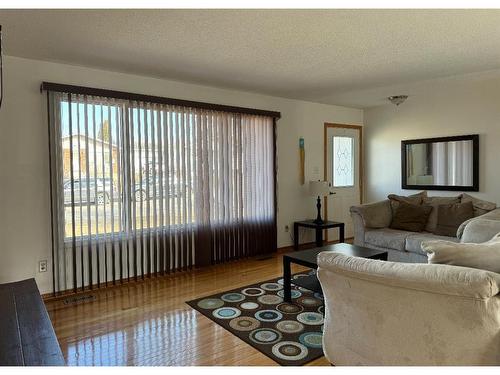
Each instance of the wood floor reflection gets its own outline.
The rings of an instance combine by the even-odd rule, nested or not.
[[[95,292],[96,300],[74,305],[65,305],[59,300],[45,302],[68,365],[98,366],[121,365],[151,366],[216,365],[277,365],[275,362],[188,306],[185,301],[272,278],[282,276],[282,260],[280,254],[265,260],[251,259],[173,275]],[[330,365],[322,356],[309,364],[314,365]],[[293,271],[297,272],[302,269],[297,266]]]

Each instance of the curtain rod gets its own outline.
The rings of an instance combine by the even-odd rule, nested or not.
[[[147,102],[180,106],[236,113],[258,115],[271,117],[277,119],[281,118],[281,113],[279,112],[257,109],[224,105],[201,102],[154,96],[119,91],[71,85],[48,82],[42,82],[40,91],[49,91],[76,94],[92,96],[106,97],[143,102]]]

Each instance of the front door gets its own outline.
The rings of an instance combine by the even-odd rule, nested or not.
[[[361,197],[362,193],[361,184],[362,179],[361,172],[361,163],[362,127],[353,125],[331,124],[325,124],[325,129],[324,133],[325,137],[325,180],[329,182],[331,187],[331,195],[326,198],[325,216],[328,220],[345,222],[345,238],[353,238],[353,226],[350,214],[350,206],[361,204]],[[329,229],[326,236],[328,241],[338,240],[338,229]]]

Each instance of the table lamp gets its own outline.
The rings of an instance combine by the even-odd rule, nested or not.
[[[323,224],[324,222],[321,216],[321,197],[329,195],[330,191],[329,183],[326,181],[321,181],[309,181],[309,192],[311,196],[317,197],[317,205],[316,203],[317,211],[317,217],[314,221],[315,224]]]

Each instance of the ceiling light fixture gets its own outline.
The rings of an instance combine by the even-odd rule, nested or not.
[[[404,102],[405,102],[408,97],[408,95],[399,95],[395,96],[390,96],[387,98],[389,101],[397,106],[398,106]]]

